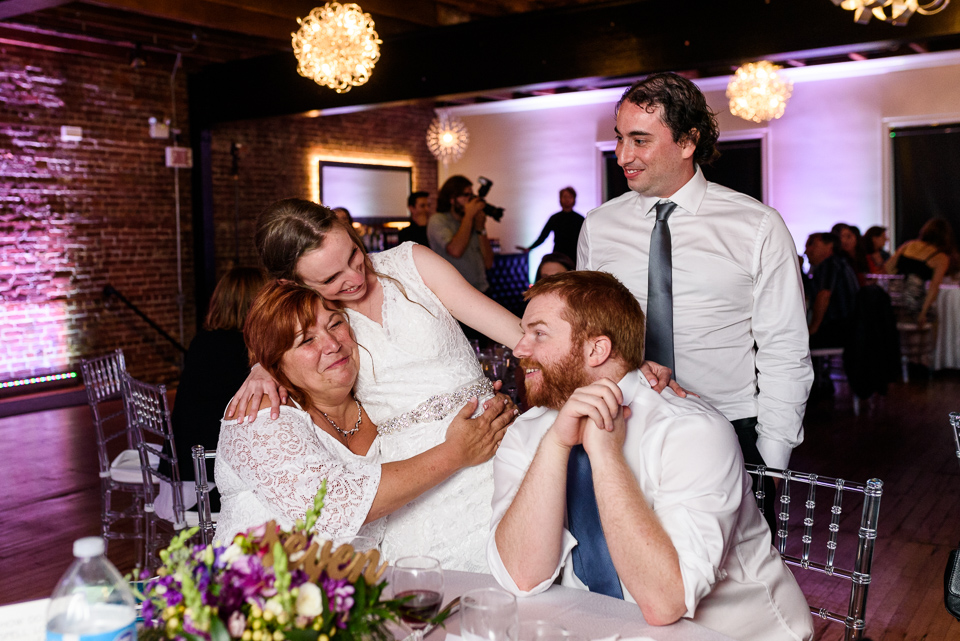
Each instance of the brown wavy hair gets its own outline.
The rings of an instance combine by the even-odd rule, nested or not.
[[[259,363],[277,382],[288,390],[290,397],[306,409],[313,405],[305,391],[292,384],[281,368],[282,356],[295,344],[298,327],[305,329],[317,322],[317,302],[327,310],[340,312],[335,307],[312,289],[290,281],[273,281],[264,287],[254,301],[248,313],[244,329],[244,338],[251,357],[251,363]]]
[[[652,113],[658,105],[662,108],[662,121],[671,130],[674,142],[679,143],[689,137],[696,143],[693,159],[698,165],[709,165],[721,155],[715,146],[719,136],[719,128],[716,117],[716,113],[711,110],[702,92],[693,82],[674,73],[658,73],[635,83],[625,91],[616,106],[616,114],[624,102],[630,102]]]
[[[575,346],[582,346],[587,339],[599,336],[606,336],[611,340],[613,356],[619,357],[630,370],[638,368],[643,361],[645,330],[645,316],[637,300],[623,284],[609,273],[597,271],[570,271],[543,278],[533,285],[523,296],[528,301],[540,295],[557,294],[566,304],[561,317],[572,326],[572,339]]]
[[[267,280],[259,269],[248,267],[234,267],[222,276],[212,294],[204,324],[204,330],[242,330],[247,313],[254,299]]]
[[[339,220],[333,210],[308,200],[293,198],[287,198],[276,202],[267,207],[258,217],[254,239],[256,248],[265,271],[273,278],[290,280],[303,284],[295,271],[300,258],[306,253],[321,247],[327,234],[337,227],[347,232],[351,240],[363,254],[365,266],[370,272],[374,271],[366,250],[353,228]]]

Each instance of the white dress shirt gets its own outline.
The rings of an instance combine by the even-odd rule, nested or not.
[[[777,211],[743,194],[706,181],[698,166],[694,178],[668,199],[678,205],[668,220],[672,238],[675,366],[677,381],[712,404],[729,420],[758,416],[758,449],[768,467],[787,468],[791,450],[803,440],[802,418],[813,378],[799,264],[793,239]],[[646,312],[649,248],[658,198],[646,197],[631,191],[590,211],[582,229],[578,247],[578,269],[610,272],[628,287]]]
[[[812,638],[813,626],[807,603],[793,576],[771,544],[771,533],[756,505],[735,432],[729,422],[706,403],[693,397],[681,399],[668,389],[657,395],[638,371],[629,372],[619,383],[625,404],[631,408],[623,451],[642,491],[678,552],[688,619],[741,641],[795,641]],[[492,574],[504,588],[518,595],[533,595],[548,589],[563,567],[562,585],[587,589],[574,574],[569,554],[578,541],[564,528],[561,556],[553,575],[527,593],[519,589],[504,566],[495,542],[496,529],[515,496],[543,437],[555,421],[557,411],[536,407],[519,417],[507,432],[494,459],[495,484],[492,525],[486,555]],[[530,545],[537,545],[536,524],[530,524]],[[625,600],[635,601],[623,585]]]

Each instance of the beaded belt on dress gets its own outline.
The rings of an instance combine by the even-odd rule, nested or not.
[[[425,423],[443,419],[452,412],[460,409],[472,397],[480,398],[494,394],[493,384],[487,378],[482,377],[451,393],[435,395],[431,397],[412,410],[397,416],[385,422],[378,426],[378,433],[382,435],[397,433],[417,423]]]

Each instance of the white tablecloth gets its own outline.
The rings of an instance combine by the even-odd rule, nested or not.
[[[936,343],[933,355],[933,369],[938,370],[947,368],[960,369],[960,286],[943,285],[940,289],[936,303],[938,323],[938,330]]]
[[[644,621],[638,606],[606,596],[556,585],[540,595],[518,599],[520,621],[542,619],[554,621],[590,640],[607,639],[618,635],[623,640],[644,637],[659,641],[731,641],[728,637],[687,620],[681,620],[669,626],[657,627],[651,626]],[[46,609],[49,599],[35,601],[0,607],[0,641],[40,641],[44,638]],[[471,589],[486,587],[498,587],[491,575],[445,571],[445,603]],[[454,615],[447,621],[446,630],[439,628],[430,634],[425,641],[444,641],[445,636],[459,635],[459,616]]]
[[[554,585],[544,593],[535,596],[518,599],[520,621],[541,619],[559,622],[567,629],[591,640],[603,639],[618,635],[622,639],[648,637],[657,641],[731,641],[728,637],[684,619],[668,626],[654,627],[645,622],[638,606],[621,600],[581,590]],[[486,587],[499,587],[491,575],[445,571],[445,603],[471,589]],[[453,616],[446,623],[446,632],[450,635],[459,635],[459,616]],[[439,629],[427,637],[427,641],[443,641],[444,631]]]

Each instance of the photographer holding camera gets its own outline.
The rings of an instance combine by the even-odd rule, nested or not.
[[[486,292],[489,287],[485,271],[493,267],[494,255],[486,234],[486,208],[493,209],[481,198],[474,194],[472,182],[464,176],[456,175],[445,181],[438,194],[437,213],[430,218],[427,227],[427,234],[431,249],[452,264],[467,281],[481,292]]]

